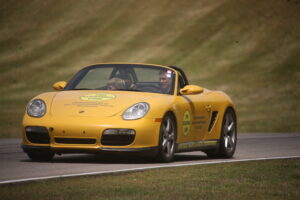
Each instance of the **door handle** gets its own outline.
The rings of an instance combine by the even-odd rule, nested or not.
[[[212,111],[211,110],[211,107],[213,106],[210,105],[206,105],[205,108],[207,111],[208,112]]]

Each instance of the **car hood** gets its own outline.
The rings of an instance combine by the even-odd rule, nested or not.
[[[135,103],[146,101],[153,98],[166,96],[162,94],[150,93],[135,92],[121,91],[90,91],[66,91],[58,92],[53,98],[50,110],[50,114],[53,116],[67,117],[68,116],[74,116],[99,117],[108,117],[120,114]]]

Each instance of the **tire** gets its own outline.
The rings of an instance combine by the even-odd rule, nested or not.
[[[45,152],[33,151],[29,151],[31,152],[26,152],[29,158],[33,161],[38,161],[42,162],[51,161],[55,154],[56,153],[50,152]]]
[[[174,157],[176,141],[176,126],[174,116],[169,113],[165,115],[162,121],[160,129],[159,146],[159,151],[157,157],[160,162],[172,162]]]
[[[235,152],[237,141],[237,126],[236,119],[234,111],[230,108],[228,108],[225,113],[223,118],[222,125],[220,140],[219,148],[215,150],[206,151],[207,156],[213,158],[232,158]]]

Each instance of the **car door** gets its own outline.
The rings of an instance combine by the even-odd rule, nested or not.
[[[177,139],[178,143],[182,143],[193,142],[195,139],[194,132],[192,131],[193,127],[192,121],[193,117],[194,119],[193,106],[187,97],[179,95],[181,96],[176,96],[176,105],[173,105],[176,107],[177,115],[176,113],[177,121]]]
[[[212,104],[210,100],[209,95],[210,91],[204,89],[202,93],[199,94],[183,95],[180,94],[180,90],[188,84],[185,80],[181,74],[179,74],[178,79],[178,92],[177,96],[178,102],[182,102],[179,105],[179,109],[181,110],[182,116],[182,123],[183,139],[191,141],[198,141],[203,140],[208,133],[208,129],[210,121],[212,109]]]
[[[191,133],[194,137],[194,141],[200,141],[204,139],[208,133],[208,129],[211,117],[212,109],[212,103],[211,103],[208,95],[208,91],[204,90],[201,94],[185,95],[182,96],[187,99],[190,103],[191,107],[192,118],[191,121]]]

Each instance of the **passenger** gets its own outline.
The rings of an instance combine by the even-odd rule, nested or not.
[[[138,89],[137,88],[137,87],[132,81],[129,75],[127,74],[120,74],[114,77],[122,79],[125,81],[125,89],[132,90]]]
[[[107,90],[121,90],[126,88],[126,83],[123,79],[114,77],[115,78],[112,78],[108,81],[106,86],[107,88]]]

